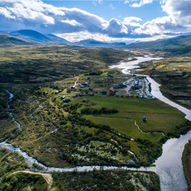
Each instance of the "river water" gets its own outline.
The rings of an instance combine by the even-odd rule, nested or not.
[[[9,150],[9,151],[18,153],[21,156],[23,156],[27,163],[32,164],[30,165],[37,164],[42,168],[41,172],[58,172],[87,171],[91,171],[95,169],[98,170],[106,170],[125,169],[123,170],[154,171],[159,175],[161,188],[162,191],[187,191],[187,186],[183,171],[182,163],[181,159],[184,146],[191,138],[191,130],[186,135],[182,135],[178,138],[169,139],[162,147],[163,151],[161,156],[155,161],[155,167],[150,167],[144,168],[146,167],[134,168],[125,167],[109,166],[88,166],[66,167],[62,168],[52,167],[48,167],[31,157],[25,152],[20,149],[13,146],[5,141],[5,142],[0,143],[0,148],[4,148]],[[185,108],[173,102],[161,94],[160,89],[160,85],[150,77],[145,75],[141,75],[146,77],[151,84],[151,92],[153,96],[162,101],[176,108],[185,114],[186,119],[191,120],[191,110]],[[147,56],[145,57],[137,57],[137,60],[127,62],[123,62],[118,65],[111,66],[111,68],[121,68],[124,74],[130,74],[130,70],[135,68],[139,68],[138,63],[154,60],[159,60],[162,58],[154,58]],[[10,103],[14,96],[12,93],[6,90],[10,97],[8,101],[8,109],[10,110]],[[22,130],[19,122],[15,121],[13,113],[10,111],[11,119],[16,122],[19,129]]]
[[[187,189],[187,184],[184,176],[182,162],[181,158],[183,152],[184,146],[191,138],[191,131],[190,131],[185,135],[181,135],[180,138],[174,138],[170,139],[164,144],[162,148],[163,150],[162,154],[155,162],[155,167],[146,168],[146,170],[149,170],[154,171],[158,174],[160,178],[161,190],[164,191],[186,191]],[[190,121],[191,121],[191,110],[188,109],[170,100],[164,96],[163,95],[160,90],[160,84],[158,83],[148,75],[138,75],[141,76],[145,76],[150,83],[151,85],[151,94],[158,99],[167,104],[175,108],[176,108],[185,114],[185,118]],[[110,67],[113,68],[120,68],[124,74],[131,74],[130,70],[138,68],[140,63],[153,60],[159,60],[163,58],[154,58],[146,56],[147,57],[137,57],[137,59],[133,61],[127,62],[122,62],[118,65],[114,65]]]

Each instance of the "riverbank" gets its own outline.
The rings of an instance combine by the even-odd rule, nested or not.
[[[191,58],[189,57],[174,57],[172,58],[166,58],[162,60],[145,63],[140,64],[142,70],[141,72],[150,76],[163,86],[161,86],[161,89],[162,93],[170,99],[175,102],[188,108],[189,109],[191,109],[191,93],[190,95],[191,88],[190,84],[191,78]]]
[[[184,172],[187,182],[188,186],[188,190],[191,191],[191,140],[189,140],[189,142],[185,145],[182,157],[182,160]]]
[[[153,170],[158,174],[160,178],[161,190],[173,190],[177,191],[182,190],[187,190],[187,186],[183,171],[182,163],[181,159],[184,146],[186,143],[191,137],[191,133],[190,131],[185,135],[181,135],[179,139],[176,138],[168,140],[163,146],[163,152],[161,156],[157,159],[155,163],[156,167],[155,167],[151,170]],[[148,75],[147,78],[151,84],[151,92],[155,97],[164,102],[178,109],[184,113],[185,113],[186,117],[190,122],[191,120],[191,110],[187,109],[182,106],[175,103],[164,96],[162,94],[160,90],[160,85],[150,77]],[[124,63],[121,68],[121,65],[115,66],[117,65],[113,66],[118,68],[118,67],[123,69],[122,71],[125,73],[129,73],[128,63]],[[137,65],[143,62],[138,60],[136,61],[138,62],[134,62],[134,68],[138,68]],[[184,132],[186,133],[189,129],[189,128]],[[130,69],[133,69],[132,65]],[[175,161],[176,159],[176,162],[172,162],[170,161]]]

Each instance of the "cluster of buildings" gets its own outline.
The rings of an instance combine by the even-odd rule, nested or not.
[[[148,97],[154,99],[156,98],[150,93],[150,88],[148,80],[145,78],[139,78],[135,76],[123,83],[119,83],[110,88],[109,91],[105,90],[94,91],[90,86],[88,82],[84,82],[78,83],[78,85],[79,89],[77,90],[75,86],[66,89],[66,93],[69,94],[73,92],[77,92],[72,94],[72,95],[73,98],[80,97],[88,95],[90,96],[94,96],[94,94],[98,94],[114,96],[119,97],[129,97],[134,96],[142,98],[146,98]],[[72,100],[69,99],[71,96],[67,96],[68,98],[64,95],[63,94],[60,98],[64,103],[68,103]],[[61,93],[63,90],[59,90],[55,87],[52,85],[50,85],[50,88],[58,90],[53,93],[57,94]],[[123,89],[126,91],[126,95],[120,95],[120,90],[118,89]],[[109,77],[111,76],[109,75],[108,75]]]
[[[134,78],[131,78],[125,82],[123,83],[127,86],[129,86],[134,80]]]
[[[145,92],[146,96],[152,98],[153,99],[157,99],[150,93],[149,89],[150,91],[149,83],[147,79],[145,78],[144,77],[145,88]]]
[[[131,90],[138,90],[142,88],[142,80],[141,80],[138,78],[137,78],[133,80],[133,83],[131,87]]]
[[[136,78],[131,78],[125,82],[124,83],[127,87],[127,94],[129,90],[130,91],[135,91],[138,97],[142,98],[146,98],[149,97],[153,99],[155,99],[155,97],[150,93],[150,89],[148,80],[146,78],[142,79]]]
[[[83,83],[79,83],[79,87],[82,88],[89,87],[89,83],[87,82],[81,82]]]
[[[120,83],[114,86],[115,89],[119,89],[126,88],[128,86],[123,83]]]

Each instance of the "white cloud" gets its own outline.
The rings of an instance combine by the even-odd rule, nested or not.
[[[80,31],[82,32],[71,33],[55,34],[58,36],[67,40],[71,42],[77,42],[82,40],[91,39],[99,41],[108,42],[117,41],[119,40],[120,42],[120,39],[112,37],[110,37],[106,34],[96,33],[91,33],[87,31]]]
[[[77,42],[82,40],[91,39],[104,42],[122,42],[131,43],[137,41],[144,42],[168,38],[173,36],[165,35],[157,35],[152,37],[142,38],[135,38],[137,39],[124,37],[121,38],[111,37],[106,34],[96,33],[91,33],[87,31],[80,31],[82,32],[71,33],[55,34],[56,35],[67,40],[71,42]]]
[[[135,31],[134,32],[138,34],[147,34],[151,35],[167,33],[171,31],[168,31],[167,27],[165,27],[165,26],[170,24],[171,26],[171,18],[168,16],[164,16],[166,17],[160,17],[147,22],[140,26],[139,28],[135,29]]]
[[[138,17],[134,17],[132,16],[130,17],[125,17],[124,19],[124,23],[128,24],[132,22],[133,21],[137,22],[141,22],[142,20],[142,19]]]
[[[0,14],[5,16],[7,18],[11,19],[15,19],[15,16],[11,15],[11,14],[6,8],[0,7]]]
[[[162,7],[163,11],[167,13],[171,18],[174,23],[179,24],[185,26],[187,26],[187,24],[190,28],[191,20],[191,1],[189,0],[163,0]]]
[[[124,18],[122,23],[128,26],[129,27],[140,27],[141,25],[142,19],[137,17],[126,17]]]
[[[91,32],[100,32],[104,30],[105,26],[109,25],[107,21],[100,17],[82,10],[75,8],[55,7],[55,6],[44,3],[40,0],[0,0],[0,27],[6,30],[14,30],[26,28],[37,30],[41,32],[47,33],[60,32],[74,32],[78,31],[87,30]]]
[[[174,34],[179,33],[184,33],[191,32],[191,1],[189,0],[161,0],[161,5],[162,9],[167,15],[168,16],[159,17],[145,23],[141,26],[140,27],[135,29],[134,33],[141,34],[146,34],[153,35],[157,34],[174,33]]]
[[[127,39],[130,37],[141,37],[138,35],[156,35],[160,36],[169,33],[191,32],[191,0],[160,0],[162,9],[167,16],[160,17],[144,23],[142,19],[137,17],[126,17],[120,21],[114,18],[108,21],[98,16],[76,8],[55,7],[55,6],[45,3],[41,0],[0,0],[0,29],[6,31],[12,31],[22,29],[32,29],[40,32],[47,33],[65,34],[66,38],[74,40],[77,39],[77,35],[79,35],[79,39],[88,38],[100,39],[106,41],[119,39],[117,40]],[[133,7],[139,7],[151,3],[156,0],[124,0]],[[70,33],[72,37],[68,37]]]
[[[122,23],[118,20],[113,18],[113,19],[110,20],[107,27],[104,29],[109,33],[107,34],[113,35],[122,33],[127,34],[128,34],[128,28]]]
[[[75,20],[74,19],[72,20],[67,19],[65,20],[61,20],[62,23],[66,23],[73,26],[81,26],[81,24]]]
[[[147,4],[149,4],[153,2],[155,0],[125,0],[126,5],[127,4],[130,4],[131,7],[135,7],[136,8],[137,7],[141,7]]]
[[[40,20],[42,23],[47,24],[54,24],[54,18],[44,14],[40,11],[38,9],[36,10],[33,8],[32,10],[31,5],[37,6],[36,2],[35,2],[31,4],[29,2],[28,6],[27,4],[22,2],[23,1],[17,1],[13,3],[12,2],[12,6],[7,6],[3,7],[3,5],[1,8],[1,0],[0,2],[0,14],[10,19],[27,19],[37,21],[35,20]],[[11,3],[7,4],[10,5],[10,4]]]
[[[63,12],[64,10],[65,16],[66,18],[72,20],[74,19],[75,20],[83,26],[86,30],[94,32],[99,32],[97,31],[103,30],[103,29],[108,23],[109,22],[100,17],[95,15],[79,9],[75,8],[70,8],[72,9],[66,8],[62,8]]]

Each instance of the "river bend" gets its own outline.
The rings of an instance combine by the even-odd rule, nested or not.
[[[135,168],[112,166],[87,166],[65,167],[61,168],[53,167],[48,167],[38,161],[19,148],[17,148],[5,141],[0,143],[0,148],[4,148],[9,150],[9,151],[18,153],[21,156],[23,156],[27,163],[32,164],[30,165],[37,164],[43,169],[38,171],[47,172],[66,172],[79,171],[84,172],[82,171],[103,170],[111,170],[122,169],[127,170],[150,171],[154,171],[159,175],[161,188],[162,191],[187,191],[187,184],[184,176],[181,158],[184,146],[191,138],[191,130],[186,135],[182,135],[178,138],[174,138],[170,139],[163,145],[162,150],[163,150],[162,154],[155,162],[155,167],[145,167]],[[144,75],[151,84],[151,92],[153,96],[165,103],[179,110],[184,113],[187,120],[191,121],[191,110],[188,109],[170,100],[163,95],[160,90],[160,85],[155,80],[148,76]],[[130,74],[130,70],[137,68],[139,68],[138,64],[144,62],[154,60],[159,60],[163,58],[155,58],[146,56],[144,57],[138,57],[134,60],[127,62],[122,62],[118,65],[111,66],[111,68],[120,68],[124,74]],[[10,95],[9,99],[7,103],[11,118],[17,125],[20,131],[22,130],[19,122],[16,121],[13,114],[10,110],[10,103],[14,96],[12,93],[7,90],[4,90]]]

